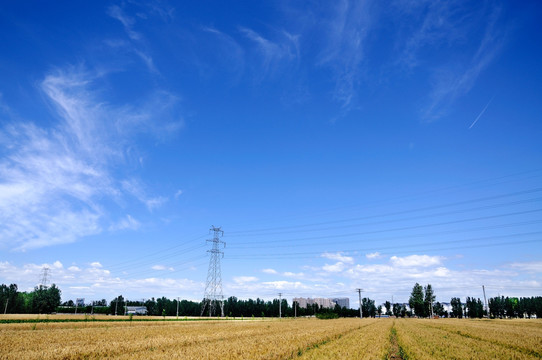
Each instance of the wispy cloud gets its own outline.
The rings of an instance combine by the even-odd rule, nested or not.
[[[255,44],[261,56],[264,73],[268,73],[274,70],[274,68],[278,66],[280,62],[284,60],[289,61],[294,59],[299,56],[299,46],[298,41],[299,37],[284,31],[280,32],[281,41],[272,41],[253,30],[248,28],[241,27],[239,31]]]
[[[530,273],[542,273],[542,261],[534,261],[532,262],[517,262],[509,264],[509,267],[522,271],[524,271]]]
[[[486,26],[482,37],[477,48],[467,60],[459,63],[459,68],[456,61],[453,65],[449,64],[438,69],[434,75],[434,83],[432,91],[430,95],[430,102],[423,112],[423,117],[429,121],[436,120],[445,115],[448,111],[451,105],[460,97],[465,95],[472,89],[481,73],[486,69],[501,50],[504,42],[504,35],[503,26],[500,22],[501,9],[497,7],[492,9],[492,12],[486,16]]]
[[[114,224],[112,224],[109,228],[109,230],[113,231],[122,230],[136,230],[140,228],[141,224],[131,216],[128,214],[122,219],[118,222]]]
[[[343,0],[335,3],[335,8],[330,11],[329,19],[323,20],[326,27],[328,36],[324,50],[321,55],[318,64],[330,68],[333,74],[333,79],[335,83],[335,88],[333,94],[334,99],[340,103],[344,113],[351,109],[357,93],[363,71],[362,64],[364,57],[364,43],[375,17],[374,8],[371,1],[357,2]]]
[[[0,245],[10,249],[25,250],[51,245],[67,243],[102,231],[104,210],[101,204],[103,199],[119,199],[129,192],[139,197],[149,209],[155,209],[164,202],[166,198],[147,195],[143,192],[120,186],[119,180],[112,174],[112,166],[124,163],[127,157],[126,148],[133,146],[132,135],[138,135],[139,130],[160,136],[161,131],[170,132],[170,120],[161,123],[154,121],[156,105],[160,108],[160,103],[148,102],[139,108],[121,106],[115,107],[98,98],[93,88],[95,76],[80,68],[73,67],[66,70],[57,70],[46,76],[40,86],[54,110],[53,114],[59,121],[50,128],[41,128],[32,123],[18,122],[8,123],[0,130],[1,144],[6,155],[0,160],[0,221],[3,225],[0,229]],[[135,228],[138,222],[128,216],[123,223],[109,225],[113,228],[121,226]],[[125,124],[132,124],[131,131],[126,131]],[[129,180],[128,184],[138,184],[137,180]]]
[[[133,40],[141,40],[141,34],[133,30],[133,27],[135,23],[135,19],[125,14],[123,10],[117,5],[113,5],[108,8],[107,13],[111,17],[121,22],[125,30],[129,37]]]
[[[123,9],[117,5],[111,5],[107,10],[107,14],[111,17],[119,21],[123,25],[125,32],[131,41],[125,42],[108,40],[107,44],[115,48],[119,47],[127,49],[135,54],[145,65],[149,71],[154,74],[159,74],[160,72],[156,66],[147,46],[145,46],[145,40],[142,34],[133,29],[136,22],[135,18],[127,15]],[[151,12],[156,13],[165,20],[169,18],[168,14],[173,14],[173,9],[165,10],[159,6],[149,6]],[[146,18],[145,13],[138,13],[140,18]]]

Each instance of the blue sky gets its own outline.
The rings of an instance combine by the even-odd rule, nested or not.
[[[449,301],[451,296],[482,296],[482,284],[490,295],[529,296],[542,295],[542,135],[540,3],[532,2],[483,1],[243,2],[65,2],[6,2],[0,6],[0,161],[0,280],[30,291],[39,281],[42,267],[50,267],[50,280],[60,286],[64,299],[109,300],[120,294],[132,299],[162,296],[201,300],[205,286],[211,225],[223,227],[226,245],[222,266],[224,296],[274,298],[281,291],[287,299],[298,296],[327,297],[348,296],[356,308],[356,288],[364,288],[364,294],[378,301],[406,301],[414,283],[433,284],[438,301]]]

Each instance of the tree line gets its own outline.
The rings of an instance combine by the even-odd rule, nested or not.
[[[116,297],[110,301],[104,299],[79,306],[71,300],[61,303],[61,290],[54,284],[48,287],[36,286],[32,292],[19,292],[16,284],[7,285],[3,284],[0,287],[0,313],[73,313],[125,315],[127,306],[145,306],[148,315],[163,316],[201,316],[202,303],[188,300],[169,299],[165,297],[148,299],[143,301],[130,301],[121,296]],[[408,304],[392,303],[387,301],[382,305],[376,306],[375,301],[367,297],[362,299],[361,310],[363,317],[374,317],[384,315],[400,317],[420,317],[427,318],[433,316],[461,318],[481,318],[488,315],[483,303],[479,298],[467,297],[464,304],[459,298],[453,297],[450,302],[450,310],[446,310],[444,304],[435,301],[436,297],[430,284],[424,287],[416,283],[412,290]],[[282,317],[307,316],[317,316],[323,318],[346,317],[360,317],[360,309],[351,309],[337,305],[333,308],[325,308],[315,304],[300,307],[297,303],[289,304],[285,299],[266,301],[260,298],[243,300],[233,296],[224,300],[224,315],[230,317],[279,317],[279,305]],[[514,318],[533,317],[542,318],[542,297],[502,297],[489,298],[489,316],[493,318]]]
[[[534,316],[538,318],[542,318],[542,297],[539,296],[535,297],[493,297],[488,300],[489,314],[480,298],[467,297],[465,304],[462,303],[460,298],[456,297],[452,297],[450,303],[451,310],[448,312],[440,302],[434,302],[435,298],[433,290],[430,284],[424,287],[417,283],[414,286],[409,299],[410,313],[406,310],[405,315],[409,316],[426,317],[434,316],[460,318],[481,318],[489,315],[490,318],[530,318]]]
[[[54,284],[48,287],[44,286],[36,286],[32,292],[19,292],[16,284],[7,285],[3,284],[0,287],[0,301],[2,313],[33,313],[38,314],[55,312],[57,307],[60,303],[61,299],[61,290]]]

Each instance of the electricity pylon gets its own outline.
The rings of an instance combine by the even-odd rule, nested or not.
[[[46,289],[48,288],[47,283],[48,283],[49,269],[50,271],[49,267],[45,266],[42,269],[41,277],[40,282],[40,286]]]
[[[212,243],[212,249],[207,251],[211,254],[210,258],[207,278],[205,292],[201,312],[202,316],[208,306],[209,310],[209,317],[213,316],[213,313],[218,302],[221,310],[221,316],[224,317],[224,309],[221,274],[220,255],[224,256],[224,252],[219,249],[220,243],[224,244],[225,248],[226,243],[218,238],[225,233],[219,228],[212,226],[210,230],[214,233],[213,239],[206,240]]]

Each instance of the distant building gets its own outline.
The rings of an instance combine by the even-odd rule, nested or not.
[[[349,302],[349,298],[334,298],[330,300],[341,307],[351,308],[350,307]]]
[[[335,299],[325,298],[293,298],[293,302],[297,302],[297,303],[300,308],[305,308],[314,304],[316,304],[320,307],[325,308],[334,308],[336,303]],[[349,305],[349,299],[347,298],[342,298],[343,302],[346,300],[347,308]]]
[[[130,314],[137,315],[147,315],[147,308],[144,306],[127,306],[126,312],[129,316]]]

